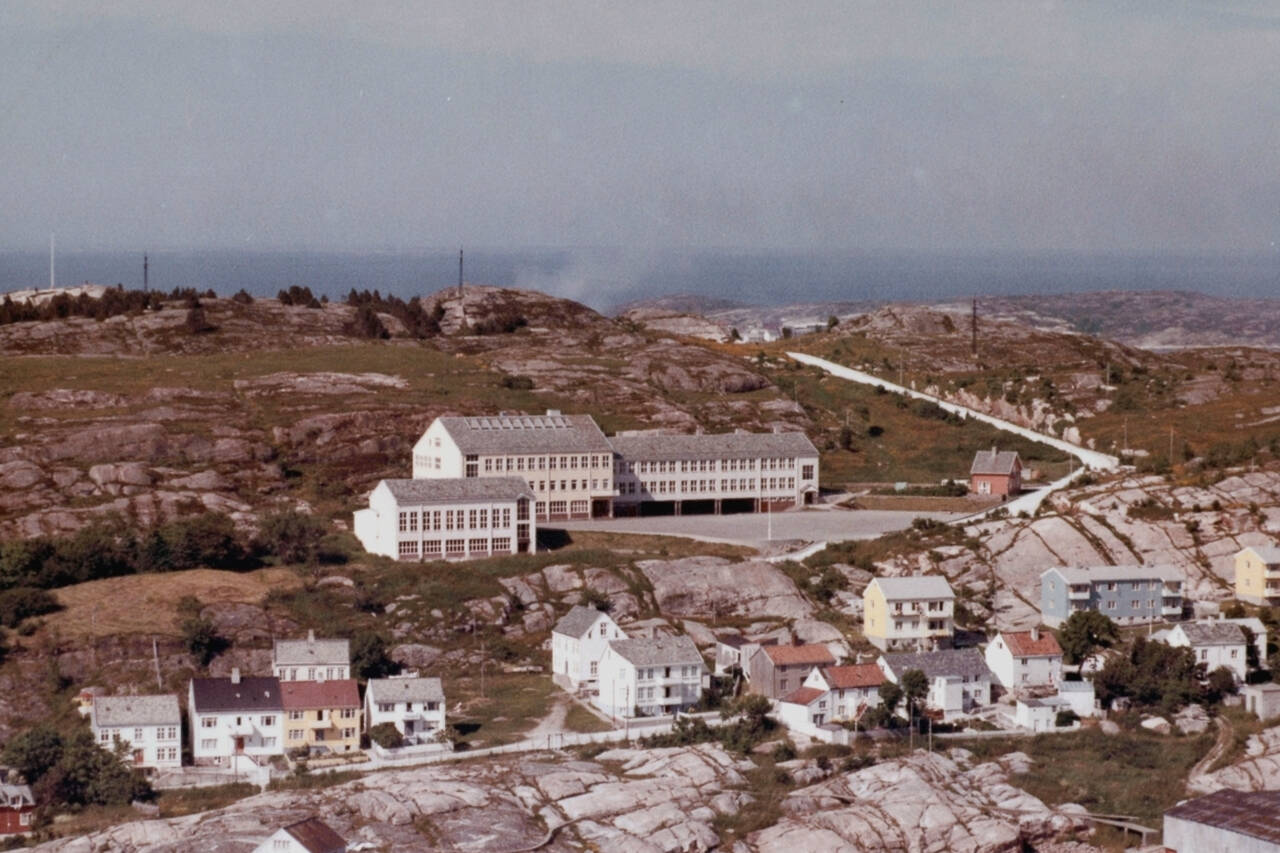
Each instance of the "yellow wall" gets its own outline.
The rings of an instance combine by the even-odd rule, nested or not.
[[[336,753],[359,750],[362,715],[360,708],[346,709],[353,716],[343,719],[342,714],[343,709],[308,709],[302,712],[303,720],[291,719],[294,711],[284,711],[284,746],[285,750],[306,746],[323,746]],[[350,738],[341,738],[341,731],[345,728],[353,729],[354,733]],[[322,729],[315,726],[315,721],[322,718],[326,724]],[[296,738],[291,735],[296,731],[302,731],[302,738]],[[323,732],[324,740],[318,740],[316,736],[317,732]]]
[[[864,592],[864,626],[863,631],[865,636],[885,637],[887,633],[887,601],[877,582],[873,581]]]
[[[1259,600],[1266,597],[1266,566],[1252,549],[1245,549],[1235,555],[1236,596]]]

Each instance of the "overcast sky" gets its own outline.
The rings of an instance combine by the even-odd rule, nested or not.
[[[39,249],[53,230],[66,250],[215,247],[348,249],[529,246],[1275,252],[1280,233],[1280,17],[1276,2],[1147,0],[868,2],[541,2],[266,0],[2,0],[0,21],[0,249]]]

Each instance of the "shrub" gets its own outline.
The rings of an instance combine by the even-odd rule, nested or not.
[[[1079,721],[1079,716],[1072,710],[1068,709],[1057,712],[1055,719],[1055,727],[1068,727]]]
[[[357,310],[356,316],[344,327],[347,333],[353,336],[374,339],[388,339],[390,335],[372,306],[368,304],[362,304]]]
[[[327,532],[327,525],[320,519],[292,510],[286,510],[268,515],[260,524],[257,540],[259,548],[275,557],[282,563],[310,564],[317,562],[320,545]]]
[[[504,375],[501,381],[502,387],[514,390],[532,390],[534,387],[534,382],[532,378],[522,375]]]
[[[241,304],[253,304],[253,297],[244,289],[242,288],[230,298],[234,301]]]
[[[61,607],[55,597],[45,590],[28,587],[18,587],[0,593],[0,625],[11,628],[15,628],[29,617],[41,615],[57,610]]]
[[[368,734],[371,741],[386,749],[392,749],[402,747],[405,739],[392,723],[381,723],[370,728]]]
[[[185,619],[180,626],[185,647],[199,662],[200,667],[205,667],[219,654],[229,646],[228,641],[217,633],[216,627],[210,619],[195,614]]]
[[[207,320],[203,307],[197,302],[189,308],[184,322],[186,330],[191,334],[195,335],[209,333],[214,331],[218,328]]]

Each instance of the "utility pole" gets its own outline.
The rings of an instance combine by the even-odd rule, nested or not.
[[[461,300],[463,290],[463,270],[464,254],[462,249],[460,247],[459,254],[458,279],[458,295]]]
[[[50,260],[49,275],[50,283],[49,285],[51,291],[56,288],[55,265],[55,235],[51,231],[50,238]]]
[[[1170,428],[1169,441],[1169,461],[1171,467],[1173,465],[1174,443],[1174,428],[1171,424]]]
[[[157,641],[153,636],[153,660],[154,664],[158,690],[163,690],[163,685],[161,675],[160,666],[158,658],[158,648]]]

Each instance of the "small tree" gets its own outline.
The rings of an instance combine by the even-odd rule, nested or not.
[[[1068,663],[1081,664],[1096,647],[1108,647],[1118,639],[1118,629],[1114,622],[1104,614],[1094,610],[1080,610],[1071,614],[1058,633],[1059,641]]]
[[[194,335],[203,334],[215,331],[217,327],[209,322],[205,314],[203,306],[197,302],[189,308],[185,320],[185,328],[189,333]]]
[[[216,627],[211,620],[199,615],[187,616],[181,624],[181,631],[184,643],[187,649],[196,659],[201,667],[207,667],[211,660],[227,648],[230,643],[218,633]]]
[[[321,542],[328,529],[323,520],[292,510],[286,510],[271,514],[262,520],[259,527],[258,542],[260,548],[276,557],[281,563],[310,564],[316,562]]]
[[[903,697],[907,702],[909,718],[914,719],[919,706],[922,701],[928,694],[929,684],[927,676],[920,669],[912,669],[905,671],[900,681]]]
[[[903,688],[896,683],[887,680],[881,683],[878,691],[882,706],[888,713],[890,717],[895,714],[897,709],[903,698]]]
[[[1205,699],[1211,704],[1221,701],[1223,697],[1235,694],[1238,690],[1233,672],[1225,666],[1219,666],[1208,674],[1205,691]]]
[[[394,749],[403,746],[405,739],[393,723],[381,723],[370,728],[368,734],[371,741],[386,749]]]
[[[50,724],[41,724],[10,739],[5,746],[2,754],[4,763],[13,767],[31,784],[35,784],[61,760],[63,752],[63,739]]]
[[[353,636],[351,640],[351,659],[352,669],[360,679],[380,678],[396,673],[399,669],[399,665],[389,658],[386,640],[379,634],[365,630]]]

